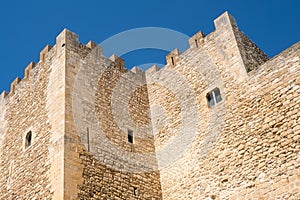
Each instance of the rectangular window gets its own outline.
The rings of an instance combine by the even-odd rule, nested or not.
[[[218,88],[216,88],[214,89],[208,93],[207,93],[206,97],[209,105],[211,107],[215,106],[217,104],[222,101],[222,97],[221,96],[220,89]]]
[[[198,40],[196,38],[195,43],[197,49],[198,47]]]
[[[132,130],[128,130],[128,142],[133,144],[134,140],[133,131]]]
[[[171,57],[172,63],[173,66],[175,64],[174,59],[175,58]]]
[[[88,152],[90,152],[90,135],[89,128],[87,128],[87,144]]]

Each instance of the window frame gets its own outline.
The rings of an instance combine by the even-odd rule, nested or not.
[[[215,88],[211,90],[206,94],[206,98],[208,103],[208,105],[210,108],[215,107],[215,106],[223,101],[221,90],[217,87],[215,87]]]

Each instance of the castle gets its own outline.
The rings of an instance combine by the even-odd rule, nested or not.
[[[201,31],[189,39],[190,48],[182,53],[176,49],[167,56],[167,65],[161,69],[156,65],[145,71],[135,67],[131,70],[126,69],[124,60],[114,54],[110,59],[103,56],[101,47],[93,42],[84,45],[78,41],[78,35],[65,29],[56,37],[56,44],[52,47],[48,45],[41,51],[39,63],[32,62],[26,67],[24,79],[18,78],[12,83],[10,93],[3,92],[0,97],[0,199],[112,199],[116,200],[129,199],[153,200],[228,199],[300,199],[300,42],[271,59],[239,29],[233,17],[227,11],[214,21],[216,29],[207,36]]]

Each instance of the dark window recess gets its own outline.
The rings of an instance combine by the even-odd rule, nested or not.
[[[198,47],[198,40],[196,38],[195,43],[197,49]]]
[[[134,140],[133,135],[133,131],[132,130],[128,130],[128,142],[133,144]]]
[[[214,89],[207,94],[206,96],[209,106],[212,107],[216,105],[218,103],[222,101],[222,99],[221,95],[220,90],[219,88],[216,88]]]
[[[137,187],[134,187],[133,194],[135,196],[137,196]]]
[[[90,152],[90,132],[88,127],[87,129],[87,142],[88,152]]]
[[[25,141],[25,146],[26,148],[30,146],[31,146],[32,142],[32,133],[33,132],[29,131],[26,136]]]
[[[172,65],[174,65],[175,64],[174,59],[175,58],[171,57]]]
[[[215,104],[214,98],[212,92],[209,92],[206,97],[208,101],[210,107],[214,106]]]

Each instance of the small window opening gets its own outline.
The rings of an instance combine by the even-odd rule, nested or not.
[[[65,43],[63,43],[62,46],[63,48],[65,45]]]
[[[172,65],[174,65],[175,64],[174,59],[174,57],[171,57]]]
[[[134,187],[133,194],[135,196],[137,196],[137,187]]]
[[[222,99],[221,95],[220,90],[219,88],[216,88],[214,89],[207,94],[206,97],[210,107],[212,107],[216,105],[218,103],[222,101]]]
[[[27,149],[30,145],[31,147],[32,141],[32,133],[33,132],[29,131],[26,136],[25,141],[25,146]]]
[[[133,132],[132,130],[128,130],[128,142],[132,144],[134,143],[134,139]]]
[[[87,144],[88,152],[90,152],[90,132],[88,127],[87,129]]]
[[[195,41],[196,48],[198,48],[198,40],[196,38]]]

